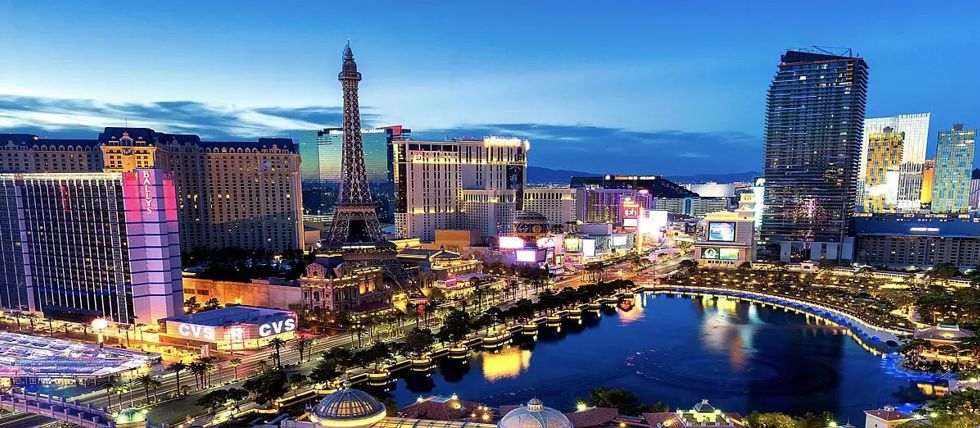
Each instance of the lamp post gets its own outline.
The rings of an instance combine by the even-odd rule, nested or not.
[[[107,328],[109,324],[109,320],[102,318],[96,318],[91,322],[91,326],[96,332],[98,336],[98,342],[101,349],[104,345],[104,341],[103,330]]]

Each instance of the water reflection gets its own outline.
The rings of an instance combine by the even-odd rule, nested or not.
[[[483,375],[486,380],[492,382],[507,378],[515,378],[530,367],[531,355],[531,351],[516,347],[507,348],[495,353],[484,353],[482,360]]]

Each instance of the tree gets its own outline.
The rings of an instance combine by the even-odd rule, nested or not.
[[[232,388],[225,390],[228,400],[232,402],[235,409],[237,412],[239,409],[240,403],[250,396],[249,392],[244,389],[238,388]]]
[[[273,358],[277,369],[282,369],[281,360],[281,349],[287,342],[275,336],[274,338],[270,339],[268,345],[274,347],[274,351]]]
[[[179,394],[180,388],[180,373],[185,370],[188,369],[188,365],[179,360],[171,364],[166,367],[166,370],[175,373],[176,383],[176,389]]]
[[[149,374],[140,375],[136,380],[142,386],[143,386],[147,405],[150,401],[150,393],[149,395],[150,388],[155,389],[163,384],[153,376]]]
[[[337,365],[328,359],[321,359],[311,371],[308,378],[313,382],[316,383],[326,384],[340,376],[340,371],[337,370]]]
[[[300,338],[295,340],[293,346],[298,352],[299,356],[299,363],[302,363],[304,360],[305,352],[307,348],[311,341],[311,339],[304,338]]]
[[[265,406],[274,401],[275,399],[284,395],[288,392],[287,377],[286,373],[281,370],[273,370],[248,380],[243,384],[243,388],[251,394],[255,403],[261,406]]]
[[[423,329],[415,328],[405,336],[405,351],[413,355],[420,356],[429,350],[434,342],[434,337],[430,329]]]
[[[219,389],[214,391],[209,392],[198,399],[195,404],[200,407],[204,407],[208,410],[208,414],[214,414],[224,406],[229,401],[228,390]]]
[[[185,312],[189,314],[196,312],[201,308],[201,304],[197,301],[196,296],[192,296],[184,301],[184,306]]]
[[[113,392],[120,384],[115,379],[110,377],[111,378],[104,378],[99,382],[99,386],[106,391],[107,401],[107,408],[111,410],[111,401]]]
[[[380,365],[383,360],[391,356],[391,350],[388,344],[384,342],[378,341],[364,352],[366,353],[364,358],[369,361],[373,361],[375,366],[375,370],[379,370]]]
[[[780,413],[770,412],[765,413],[753,412],[747,416],[748,426],[751,428],[799,428],[799,425],[795,419],[788,415]]]
[[[445,340],[454,341],[462,340],[470,331],[470,316],[465,312],[454,308],[446,317],[444,321],[443,326],[438,335]]]
[[[229,359],[229,364],[233,369],[234,373],[234,377],[236,381],[238,380],[239,376],[238,368],[242,365],[243,361],[239,358],[235,358],[230,360]]]
[[[668,410],[658,402],[655,406],[644,404],[636,394],[625,389],[609,388],[593,388],[589,393],[592,405],[599,407],[612,407],[617,409],[623,414],[637,416],[644,412],[663,411]]]
[[[217,298],[210,298],[210,299],[206,301],[202,309],[200,310],[205,311],[218,309],[222,306]]]

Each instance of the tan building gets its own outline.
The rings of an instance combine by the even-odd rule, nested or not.
[[[893,408],[887,407],[886,408],[873,410],[866,410],[865,413],[866,417],[865,428],[894,428],[912,420],[912,417],[903,413],[897,411]]]
[[[172,174],[176,192],[181,251],[186,252],[197,248],[216,249],[231,247],[279,252],[303,248],[302,197],[300,181],[300,157],[296,146],[290,139],[262,138],[252,142],[205,142],[195,135],[167,134],[144,128],[106,128],[97,139],[44,139],[34,135],[16,134],[0,134],[0,172],[128,172],[138,168],[158,168]]]
[[[876,213],[885,212],[895,212],[898,199],[899,171],[902,162],[905,133],[901,132],[893,132],[892,128],[886,127],[882,132],[869,135],[869,143],[864,174],[865,187],[863,204],[866,212]]]
[[[748,211],[731,212],[721,211],[707,214],[701,224],[702,230],[694,247],[695,258],[699,266],[727,268],[735,268],[745,262],[752,262],[755,256],[755,240],[754,219]]]
[[[478,273],[482,271],[482,262],[475,259],[464,259],[457,253],[446,250],[442,248],[436,249],[413,248],[400,250],[397,257],[398,261],[408,266],[412,266],[417,275],[418,285],[424,289],[430,287],[438,280],[445,280],[451,277],[466,274]]]
[[[308,307],[316,307],[334,311],[338,310],[360,312],[369,312],[390,307],[392,296],[392,292],[383,281],[383,268],[379,266],[359,266],[353,263],[345,263],[341,255],[319,255],[315,261],[306,267],[306,273],[300,280],[304,304]]]
[[[222,305],[242,305],[286,309],[293,305],[300,305],[304,303],[301,288],[298,281],[288,281],[278,278],[253,279],[249,282],[226,281],[197,278],[190,274],[185,274],[183,278],[183,291],[185,300],[194,297],[198,303],[203,304],[212,298],[216,299]]]
[[[523,210],[540,213],[546,217],[551,225],[558,225],[564,227],[569,223],[574,223],[576,219],[575,215],[576,203],[575,199],[576,193],[575,189],[564,187],[543,187],[541,188],[526,188],[524,191],[524,199]]]

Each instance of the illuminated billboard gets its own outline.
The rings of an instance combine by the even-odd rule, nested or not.
[[[733,222],[709,222],[708,227],[708,241],[721,242],[735,242],[735,232],[736,224]]]
[[[639,220],[635,218],[625,218],[623,221],[623,226],[626,227],[637,227],[639,224]]]
[[[537,262],[537,250],[517,250],[516,253],[516,260],[519,262],[527,262],[532,263]]]
[[[701,259],[712,260],[734,261],[739,259],[739,248],[718,248],[710,247],[702,249]]]
[[[580,252],[582,245],[582,240],[579,238],[566,238],[564,242],[565,251],[570,252]]]
[[[582,242],[582,250],[583,256],[588,258],[595,257],[596,251],[596,243],[595,239],[583,239]]]
[[[500,236],[498,242],[499,248],[508,249],[512,249],[523,248],[525,245],[524,241],[520,237],[510,236]]]
[[[613,246],[618,247],[624,246],[628,245],[628,236],[626,235],[614,235],[612,238],[612,242]]]

